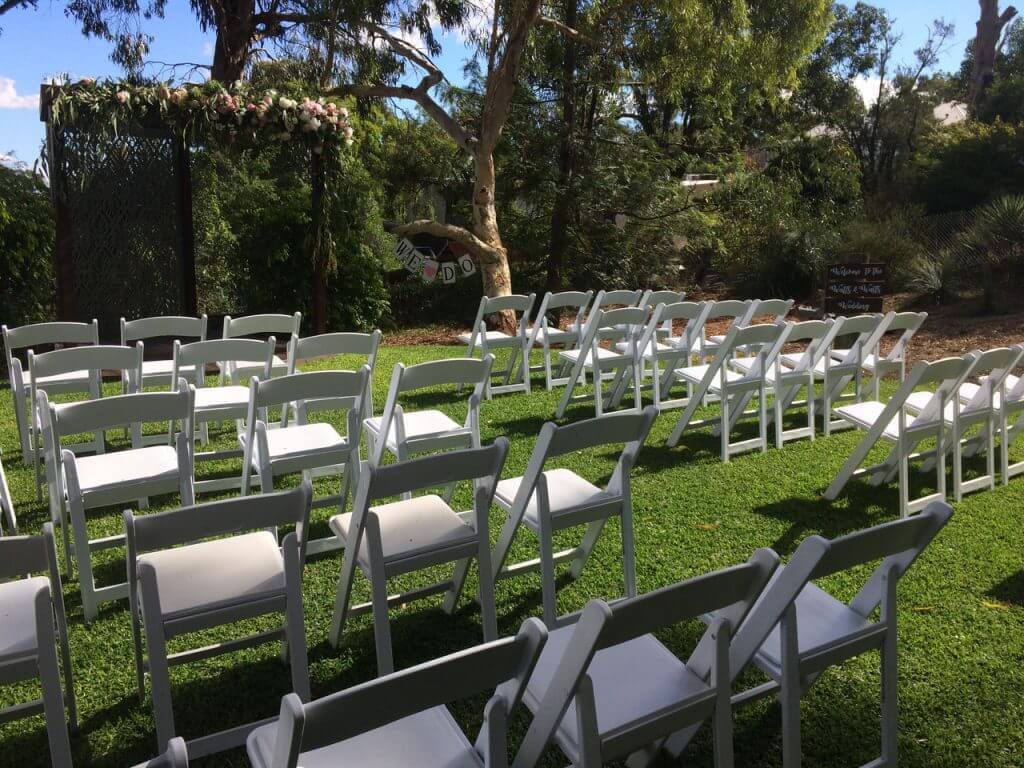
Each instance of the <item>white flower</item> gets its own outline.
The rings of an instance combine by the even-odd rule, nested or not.
[[[318,119],[314,118],[310,118],[303,127],[303,130],[307,132],[313,132],[317,131],[321,127],[321,123]]]
[[[278,101],[278,106],[284,110],[291,109],[295,107],[297,103],[296,101],[282,96]]]

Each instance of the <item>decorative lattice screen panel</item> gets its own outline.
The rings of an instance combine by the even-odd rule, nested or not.
[[[81,319],[97,317],[103,329],[112,330],[120,316],[131,317],[179,313],[182,306],[178,249],[176,182],[174,171],[174,141],[167,135],[126,135],[112,136],[69,130],[62,132],[54,157],[60,187],[57,191],[68,203],[74,267],[74,312]]]

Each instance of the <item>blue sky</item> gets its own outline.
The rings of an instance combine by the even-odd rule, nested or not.
[[[65,16],[62,3],[40,0],[38,9],[17,9],[0,18],[0,156],[11,153],[30,164],[38,155],[43,135],[37,104],[40,83],[63,73],[70,73],[73,77],[118,75],[118,71],[108,58],[109,46],[101,40],[83,38],[76,24]],[[924,39],[931,19],[942,17],[956,25],[956,32],[942,63],[943,68],[954,69],[958,67],[966,43],[973,35],[979,6],[971,0],[880,0],[877,4],[884,6],[895,16],[903,37],[899,58],[907,62]],[[146,22],[144,29],[154,37],[150,58],[156,61],[210,63],[213,37],[200,31],[186,0],[168,0],[164,19]],[[459,63],[465,54],[456,38],[446,48],[442,63],[447,75],[453,79],[459,78]]]

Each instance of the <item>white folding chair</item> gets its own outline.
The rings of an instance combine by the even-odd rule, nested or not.
[[[365,419],[364,426],[368,441],[369,461],[375,465],[380,464],[387,450],[401,462],[414,454],[480,446],[479,408],[488,382],[494,357],[489,354],[482,360],[461,358],[432,361],[406,367],[401,362],[395,365],[382,415]],[[465,422],[460,425],[442,411],[434,409],[407,411],[399,401],[400,396],[434,387],[471,385],[473,389],[468,399],[468,408]]]
[[[682,407],[687,404],[687,399],[664,399],[670,392],[674,379],[674,370],[691,365],[693,356],[699,354],[701,334],[706,317],[712,306],[712,302],[676,302],[662,305],[659,311],[660,326],[647,344],[642,347],[641,382],[650,376],[653,401],[659,411]],[[674,322],[680,320],[686,322],[680,335],[675,335]],[[618,342],[615,349],[626,352],[629,342]],[[624,387],[620,387],[620,391],[624,392]]]
[[[290,665],[292,688],[304,702],[310,698],[301,583],[304,540],[312,492],[307,482],[289,491],[205,503],[160,513],[137,516],[127,509],[124,514],[128,550],[127,569],[139,698],[145,696],[145,673],[149,671],[158,750],[165,751],[176,734],[168,667],[270,642],[282,641]],[[200,648],[168,653],[167,642],[175,637],[271,614],[284,614],[284,627]],[[249,732],[270,719],[224,730],[187,741],[188,754],[197,758],[244,744]],[[277,538],[266,529],[293,524],[296,530],[287,534],[279,547]],[[141,645],[144,628],[146,645],[145,656]]]
[[[766,300],[756,300],[752,301],[753,310],[745,323],[741,325],[764,324],[773,324],[785,320],[795,302],[793,300],[770,299]],[[737,351],[743,355],[755,354],[758,348],[744,346]],[[715,336],[709,341],[719,344],[722,337]],[[754,323],[757,319],[762,319],[762,323]]]
[[[551,628],[557,625],[555,566],[560,562],[573,561],[569,572],[574,579],[579,577],[607,520],[616,517],[620,520],[625,594],[629,597],[636,596],[636,585],[630,471],[658,413],[652,405],[640,413],[618,413],[561,426],[548,422],[542,427],[525,475],[500,481],[495,492],[495,503],[507,512],[507,517],[495,548],[491,567],[495,580],[537,570],[541,572],[544,622]],[[622,443],[623,448],[605,488],[600,488],[569,469],[544,469],[550,459],[598,447]],[[512,565],[506,563],[513,539],[522,524],[538,537],[539,558]],[[553,538],[557,531],[587,525],[580,545],[555,553]]]
[[[269,379],[275,343],[274,336],[264,341],[237,338],[208,340],[183,345],[176,341],[173,347],[173,369],[175,376],[180,369],[191,367],[196,373],[193,416],[193,436],[205,443],[209,442],[209,424],[230,420],[235,421],[236,439],[244,433],[243,421],[248,414],[249,388],[241,384],[243,372],[252,376],[259,364],[260,379]],[[240,489],[241,475],[196,480],[194,489],[197,493]],[[239,448],[195,452],[194,459],[195,463],[221,460],[241,457],[243,451]],[[211,387],[206,385],[205,368],[212,363],[218,364],[223,372],[227,370],[229,383]],[[178,387],[176,378],[172,391]]]
[[[342,368],[333,368],[329,370],[360,370],[364,364],[369,367],[370,372],[367,383],[363,418],[372,417],[374,413],[373,396],[373,374],[382,337],[380,329],[369,333],[342,332],[321,334],[302,338],[293,334],[288,347],[288,374],[300,373],[299,361],[330,357],[345,357],[350,366]],[[282,409],[281,425],[287,425],[289,409]],[[319,366],[314,370],[326,370]]]
[[[754,606],[736,629],[729,652],[729,666],[734,682],[751,661],[772,679],[768,682],[733,695],[734,708],[778,692],[782,711],[783,731],[783,766],[797,768],[801,761],[800,730],[800,699],[828,667],[836,666],[867,651],[878,650],[881,655],[881,756],[864,767],[893,768],[897,765],[898,719],[897,684],[897,588],[899,581],[948,521],[953,508],[939,502],[931,504],[920,516],[886,523],[830,540],[815,535],[804,540],[787,564],[777,569]],[[855,597],[847,605],[813,582],[833,574],[852,571],[880,559],[881,563],[872,571]],[[697,728],[682,729],[660,745],[670,757],[678,758]],[[704,619],[710,623],[726,614],[714,612]]]
[[[574,767],[595,768],[623,759],[684,727],[713,720],[714,763],[717,768],[731,768],[733,761],[729,652],[733,629],[754,603],[779,562],[771,550],[757,550],[747,563],[717,571],[613,604],[593,599],[572,625],[552,630],[522,699],[534,715],[514,767],[528,768],[537,764],[547,744],[552,738]],[[703,634],[690,656],[684,661],[651,634],[718,609],[726,609]]]
[[[23,463],[28,466],[34,459],[29,418],[35,406],[35,401],[31,398],[27,370],[15,353],[19,351],[51,346],[57,348],[69,345],[98,345],[98,322],[94,319],[91,323],[61,322],[40,323],[11,328],[4,325],[0,327],[4,342],[6,361],[21,449]],[[69,392],[89,392],[90,377],[88,371],[76,371],[39,383],[53,395]]]
[[[154,339],[163,339],[169,341],[205,341],[207,337],[207,317],[205,313],[200,317],[174,316],[154,316],[128,321],[122,317],[120,321],[121,345],[127,346],[136,341],[147,343]],[[142,387],[158,386],[169,387],[173,384],[173,356],[165,358],[144,360],[142,368]],[[177,372],[177,376],[195,384],[196,374],[194,367],[184,366]]]
[[[558,293],[546,292],[531,326],[528,331],[529,338],[528,353],[539,344],[543,350],[544,362],[538,366],[531,366],[530,371],[543,370],[545,375],[545,388],[550,392],[554,385],[567,383],[560,369],[558,378],[552,376],[552,348],[559,347],[570,349],[578,344],[584,323],[584,315],[593,295],[593,291],[581,292],[570,291]],[[575,310],[568,328],[561,328],[558,319],[567,310]],[[549,319],[549,313],[556,314],[556,319],[553,325]],[[559,368],[564,368],[564,362]]]
[[[1022,350],[1016,346],[969,353],[974,362],[967,368],[956,388],[957,401],[946,404],[944,414],[945,426],[951,436],[946,442],[947,453],[952,453],[954,500],[960,502],[965,493],[994,488],[996,484],[995,449],[995,437],[1000,421],[1000,413],[1007,377],[1022,357]],[[963,478],[963,457],[976,455],[979,451],[985,451],[986,472],[966,482]],[[931,393],[918,391],[907,397],[907,410],[911,413],[919,413],[927,407]],[[927,472],[938,457],[926,459],[923,468]],[[968,374],[979,381],[975,383],[965,381]],[[968,434],[977,427],[977,434],[972,437]]]
[[[460,334],[457,339],[467,345],[466,357],[472,358],[478,349],[484,358],[493,350],[506,349],[510,350],[507,368],[491,371],[491,376],[503,376],[503,383],[496,387],[491,384],[489,376],[485,395],[490,399],[492,395],[518,391],[530,392],[529,358],[530,340],[528,325],[536,294],[516,295],[481,298],[477,314],[470,332]],[[487,330],[485,318],[491,315],[508,311],[519,314],[516,335],[510,335],[500,330]],[[512,382],[513,374],[519,364],[520,381]]]
[[[639,411],[642,406],[642,397],[639,360],[644,338],[652,339],[659,324],[660,307],[651,312],[643,308],[629,307],[609,310],[597,310],[591,313],[582,335],[580,346],[576,349],[560,351],[559,359],[571,365],[566,386],[556,410],[556,418],[562,418],[570,403],[588,397],[574,395],[577,385],[585,384],[587,373],[591,374],[594,386],[593,397],[596,415],[602,415],[606,406],[611,407],[624,395],[617,390],[631,379],[634,395],[634,409]],[[621,351],[604,347],[601,342],[608,339],[625,341],[625,349]],[[607,378],[612,380],[606,404],[602,384]]]
[[[801,351],[776,357],[774,366],[769,369],[767,377],[769,387],[774,391],[774,407],[768,418],[775,423],[776,446],[780,448],[788,441],[807,437],[812,441],[816,438],[815,383],[815,372],[817,367],[824,364],[839,327],[836,321],[829,319],[805,321],[792,324],[786,339],[786,345],[802,345]],[[785,429],[784,418],[788,410],[797,404],[806,407],[806,426]],[[756,363],[756,358],[752,357],[733,358],[729,365],[738,371],[749,371]],[[806,400],[797,402],[797,397],[802,391],[806,394]],[[791,366],[783,362],[783,357],[793,362]]]
[[[418,768],[508,768],[507,727],[548,634],[537,619],[526,620],[515,637],[507,637],[396,672],[304,704],[294,693],[283,698],[279,720],[255,730],[247,740],[248,757],[252,768],[297,768],[301,766],[360,766],[364,768],[411,766]],[[483,722],[475,742],[471,742],[446,705],[495,687],[483,711]]]
[[[177,737],[170,740],[166,751],[160,755],[135,766],[135,768],[189,768],[188,755],[186,744],[182,738]]]
[[[497,638],[496,612],[491,571],[488,513],[507,453],[509,440],[500,437],[492,446],[443,453],[378,468],[367,463],[362,469],[352,512],[331,518],[330,525],[344,545],[345,553],[336,593],[329,640],[337,648],[348,617],[372,611],[379,676],[394,671],[388,608],[444,592],[443,610],[448,614],[454,610],[473,557],[477,560],[480,579],[480,600],[484,642]],[[467,480],[473,480],[473,510],[457,514],[441,496],[430,494],[371,507],[373,501]],[[451,579],[389,597],[386,584],[389,578],[448,563],[456,563]],[[350,607],[351,591],[357,565],[371,583],[371,602]]]
[[[729,319],[730,321],[725,333],[708,336],[702,336],[700,350],[701,358],[700,362],[704,362],[706,358],[714,356],[718,348],[724,341],[731,329],[750,325],[753,318],[759,302],[755,300],[725,300],[713,302],[711,309],[706,318],[706,322],[717,320]]]
[[[905,516],[923,508],[932,501],[946,499],[946,460],[947,440],[957,433],[959,407],[956,401],[958,384],[968,375],[975,359],[964,357],[917,363],[889,402],[865,401],[835,408],[835,414],[866,433],[825,492],[825,498],[831,500],[836,498],[851,478],[868,475],[872,485],[880,485],[888,481],[895,473],[898,477],[900,515]],[[910,500],[909,479],[909,463],[926,458],[936,456],[936,492],[914,500]],[[860,468],[870,450],[881,440],[892,443],[894,447],[882,464]],[[909,418],[907,400],[918,389],[924,387],[930,389],[933,384],[935,389],[929,392],[925,401],[920,401],[916,416]],[[917,447],[926,440],[935,440],[937,448],[930,451],[915,453]],[[951,402],[954,427],[947,430],[945,419],[946,408]]]
[[[262,493],[273,491],[275,478],[298,472],[311,483],[314,477],[339,476],[340,493],[313,498],[312,507],[335,507],[338,513],[343,512],[349,488],[357,482],[360,459],[360,442],[363,412],[370,369],[364,365],[360,371],[322,371],[292,374],[265,381],[254,376],[250,381],[250,399],[245,431],[238,439],[243,449],[242,496],[249,495],[253,471],[257,473]],[[346,415],[347,429],[343,437],[330,422],[308,422],[309,414],[322,411],[342,412]],[[269,423],[268,409],[295,403],[295,418],[290,426],[283,427]],[[307,552],[314,554],[339,548],[339,540],[333,535],[307,541]]]
[[[711,425],[720,437],[722,462],[729,462],[733,455],[752,450],[768,451],[767,393],[770,382],[770,374],[792,326],[781,320],[773,324],[755,325],[745,327],[733,326],[722,342],[716,345],[716,353],[711,363],[676,370],[673,374],[688,384],[689,401],[667,442],[670,447],[676,446],[686,430]],[[759,433],[756,438],[732,442],[731,436],[741,416],[757,414]],[[753,364],[746,370],[738,371],[730,368],[729,363],[741,347],[757,350]],[[695,421],[695,413],[709,395],[717,396],[721,404],[719,416]],[[746,411],[747,405],[754,396],[759,401],[756,411]]]
[[[178,392],[154,392],[113,396],[94,401],[70,404],[59,410],[48,404],[45,392],[40,392],[39,408],[49,410],[49,436],[54,456],[61,456],[62,462],[51,479],[50,497],[62,500],[60,518],[64,533],[67,573],[71,575],[72,555],[77,563],[85,618],[87,623],[97,616],[99,603],[125,598],[128,590],[125,583],[96,587],[90,557],[93,551],[123,546],[123,536],[117,535],[90,540],[85,517],[87,510],[133,501],[146,508],[150,496],[178,493],[184,505],[193,502],[193,467],[191,437],[191,409],[194,389],[182,381]],[[125,426],[132,426],[132,448],[81,457],[61,448],[65,437],[85,432]],[[181,424],[181,432],[164,446],[142,446],[138,439],[142,424],[170,422],[172,432],[176,421]],[[69,545],[69,528],[74,532],[74,549]]]
[[[292,315],[282,314],[257,314],[234,318],[230,316],[225,317],[223,325],[223,339],[235,339],[245,337],[255,337],[274,340],[275,348],[277,339],[290,340],[293,335],[299,335],[301,330],[302,312],[296,312]],[[222,383],[225,375],[233,381],[258,375],[265,380],[274,376],[285,375],[288,371],[288,363],[275,353],[271,359],[270,375],[265,373],[262,364],[251,364],[254,361],[226,360],[227,370],[221,370]],[[249,365],[238,365],[243,362],[249,362]]]
[[[1024,410],[1024,378],[1009,374],[1004,379],[1003,386],[995,398],[994,405],[998,413],[1000,441],[1000,471],[1003,484],[1007,484],[1010,478],[1018,474],[1024,473],[1024,461],[1011,463],[1009,459],[1009,451],[1014,441],[1024,430],[1024,419],[1013,420],[1014,415]],[[965,381],[959,389],[961,403],[971,401],[983,385]],[[969,446],[965,455],[973,455],[973,447]],[[1015,347],[1024,353],[1024,344]],[[1015,366],[1024,361],[1023,353]]]
[[[885,333],[899,332],[900,336],[887,354],[882,355],[877,344],[867,350],[863,357],[862,364],[863,369],[873,376],[873,398],[879,400],[880,383],[881,379],[893,373],[898,374],[901,383],[906,375],[906,356],[910,341],[927,318],[927,313],[904,312],[902,313],[890,313],[885,329]],[[834,359],[844,359],[846,350],[836,349],[831,352]]]
[[[88,346],[60,349],[36,355],[31,349],[27,355],[32,403],[37,403],[39,394],[44,388],[52,395],[47,381],[59,380],[61,376],[73,375],[80,371],[87,371],[89,378],[87,393],[92,400],[102,396],[102,376],[105,370],[119,371],[123,395],[138,391],[143,361],[143,345],[138,341],[134,347],[108,346]],[[31,423],[36,481],[37,499],[41,499],[43,471],[52,486],[54,468],[59,465],[59,456],[46,451],[47,447],[40,439],[47,413],[35,410]],[[103,432],[96,432],[91,442],[65,445],[64,449],[79,453],[102,454],[105,449]],[[53,521],[60,520],[58,509],[59,500],[51,495],[49,500]],[[67,406],[67,403],[50,402],[50,406],[58,411]]]
[[[815,404],[816,412],[822,415],[824,435],[830,435],[832,431],[849,428],[849,424],[841,419],[832,419],[833,407],[845,402],[859,403],[863,398],[862,378],[864,370],[864,361],[877,350],[878,344],[893,316],[889,313],[836,318],[828,351],[816,361],[813,369],[816,380],[822,381],[821,393]],[[794,368],[799,362],[800,353],[784,353],[781,357],[781,363]],[[849,344],[837,357],[833,346],[839,339]],[[847,392],[852,382],[854,391]]]
[[[44,523],[41,535],[0,538],[0,632],[0,683],[9,684],[39,679],[43,693],[40,699],[0,708],[0,723],[23,718],[42,712],[45,716],[51,764],[54,768],[72,768],[68,726],[65,720],[65,703],[71,730],[77,730],[78,721],[64,605],[52,524]],[[31,576],[43,572],[46,576]],[[63,665],[63,691],[61,675]]]
[[[17,535],[18,529],[16,513],[2,461],[2,453],[0,453],[0,536],[3,536],[3,522],[5,518],[10,534]]]

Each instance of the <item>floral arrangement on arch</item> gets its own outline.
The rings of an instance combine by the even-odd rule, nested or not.
[[[315,153],[322,153],[325,142],[342,142],[348,147],[353,143],[353,132],[347,107],[329,98],[313,98],[275,89],[257,89],[239,80],[228,87],[215,81],[200,84],[142,83],[84,78],[54,89],[49,105],[51,123],[63,127],[85,127],[116,133],[132,125],[145,126],[157,122],[179,130],[190,137],[215,135],[228,143],[262,141],[303,141],[309,143]]]

